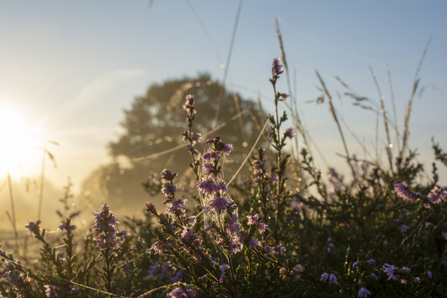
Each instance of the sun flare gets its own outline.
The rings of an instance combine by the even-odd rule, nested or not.
[[[38,140],[34,137],[37,127],[30,124],[24,116],[25,112],[18,108],[0,101],[0,175],[3,175],[9,172],[14,176],[21,175],[29,162],[35,161],[38,151],[39,144]]]

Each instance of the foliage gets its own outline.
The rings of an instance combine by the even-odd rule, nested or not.
[[[288,141],[296,136],[293,129],[281,129],[288,116],[279,117],[277,107],[280,101],[286,100],[287,95],[276,91],[276,83],[283,71],[279,59],[274,59],[271,82],[274,89],[275,115],[269,117],[272,152],[259,147],[250,157],[250,176],[231,185],[223,174],[224,161],[239,150],[217,136],[204,141],[205,151],[200,155],[196,148],[200,141],[193,116],[200,113],[193,96],[188,95],[183,108],[187,113],[188,128],[184,135],[196,182],[194,190],[186,197],[178,194],[178,173],[164,169],[159,179],[152,180],[144,186],[151,193],[158,188],[165,197],[166,212],[160,212],[151,202],[147,202],[145,219],[126,218],[123,223],[127,230],[119,232],[117,219],[105,203],[94,215],[95,223],[87,237],[78,236],[69,216],[59,228],[64,240],[63,252],[58,251],[47,240],[46,231],[39,228],[40,220],[28,223],[27,230],[43,244],[38,263],[31,263],[24,259],[19,261],[0,249],[3,271],[0,289],[5,297],[104,297],[104,295],[126,297],[275,297],[445,297],[447,293],[445,282],[447,278],[446,249],[447,238],[446,207],[447,190],[439,185],[435,167],[432,180],[425,184],[416,178],[423,167],[415,162],[415,152],[396,158],[394,170],[386,169],[377,162],[363,161],[347,157],[354,174],[350,182],[334,169],[330,169],[327,183],[322,179],[322,173],[313,166],[312,158],[305,147],[301,151],[298,168],[306,173],[307,181],[298,188],[292,187],[286,170],[298,171],[289,155],[284,150]],[[186,199],[197,202],[195,210],[187,210]],[[227,189],[231,186],[237,191],[231,194]],[[437,155],[443,151],[438,147]]]

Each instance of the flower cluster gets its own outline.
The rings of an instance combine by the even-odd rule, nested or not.
[[[115,216],[110,210],[107,204],[103,203],[103,204],[99,211],[94,212],[93,216],[95,220],[93,231],[94,236],[96,236],[97,248],[101,250],[110,249],[119,249],[120,247],[118,243],[120,241],[124,241],[123,237],[118,237],[117,234],[116,227],[119,222]]]
[[[444,188],[441,189],[437,186],[435,186],[430,192],[427,197],[428,197],[431,202],[435,204],[439,204],[445,201],[445,200],[447,196],[447,190]]]
[[[59,226],[58,230],[66,234],[67,237],[69,237],[73,235],[73,231],[77,228],[75,225],[71,225],[71,218],[72,217],[68,216],[66,217],[66,221]]]
[[[28,229],[27,230],[28,234],[36,236],[39,235],[41,229],[39,225],[41,224],[41,220],[40,219],[35,222],[36,223],[32,222],[28,222],[28,224],[24,226]]]
[[[405,200],[412,202],[414,202],[416,198],[415,194],[414,194],[408,190],[408,186],[406,182],[404,181],[399,184],[394,185],[394,189],[397,195]]]

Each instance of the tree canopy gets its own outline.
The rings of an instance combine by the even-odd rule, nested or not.
[[[113,163],[101,166],[90,175],[83,184],[84,194],[90,195],[96,201],[93,196],[107,196],[108,201],[140,203],[148,197],[141,184],[152,174],[155,179],[164,168],[168,168],[178,173],[182,179],[180,183],[188,183],[190,177],[193,173],[187,166],[184,160],[190,160],[190,156],[182,137],[182,133],[187,127],[186,114],[182,107],[187,94],[193,95],[195,99],[195,108],[197,112],[195,117],[193,131],[203,134],[202,142],[209,138],[219,135],[225,142],[233,144],[235,150],[231,159],[225,163],[224,170],[227,175],[233,175],[244,159],[249,149],[255,141],[265,120],[256,103],[250,100],[242,98],[239,94],[229,92],[207,74],[200,74],[196,77],[169,80],[159,84],[152,84],[144,95],[136,97],[130,108],[124,110],[124,119],[121,123],[123,131],[116,140],[111,141],[107,146],[110,156],[114,159]],[[217,125],[215,123],[215,117],[219,105],[219,114]],[[196,148],[200,151],[204,150],[203,145],[197,144]],[[218,129],[207,135],[214,128]],[[222,91],[222,96],[219,104],[219,99]]]

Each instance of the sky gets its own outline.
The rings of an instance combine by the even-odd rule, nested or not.
[[[129,108],[135,97],[143,94],[151,84],[185,76],[194,76],[200,72],[208,72],[216,80],[223,80],[225,66],[229,74],[226,85],[248,98],[255,99],[259,91],[262,95],[262,104],[267,111],[274,111],[270,81],[272,59],[281,55],[275,30],[275,17],[279,21],[289,68],[296,69],[296,96],[301,105],[307,128],[329,166],[345,166],[345,161],[334,153],[345,153],[327,104],[305,103],[320,96],[319,83],[314,71],[318,70],[333,97],[336,108],[359,139],[374,153],[376,115],[352,105],[353,100],[345,95],[340,101],[335,94],[336,87],[342,95],[347,91],[334,77],[339,77],[357,92],[378,102],[379,96],[369,69],[375,71],[389,117],[393,116],[387,70],[388,64],[392,75],[398,124],[402,131],[406,105],[410,97],[417,67],[430,37],[431,43],[419,74],[420,84],[424,91],[415,97],[410,123],[410,148],[418,148],[419,160],[430,174],[433,157],[430,140],[433,135],[443,148],[447,148],[447,139],[445,111],[447,107],[447,17],[447,1],[261,1],[247,0],[242,3],[231,59],[227,62],[239,1],[172,1],[168,0],[122,1],[0,1],[0,137],[4,143],[0,152],[0,186],[8,171],[16,181],[25,176],[40,180],[43,143],[53,155],[58,168],[47,158],[44,174],[53,188],[62,190],[69,176],[74,184],[74,191],[79,193],[82,182],[93,169],[111,160],[107,152],[107,143],[115,139],[122,131],[119,124],[124,118],[123,109]],[[351,154],[364,157],[363,149],[343,126]],[[282,76],[277,86],[280,91],[287,92],[286,76]],[[318,166],[326,173],[325,164],[320,156],[316,156]],[[380,122],[380,144],[385,144],[385,135]],[[0,197],[8,194],[3,186]]]

